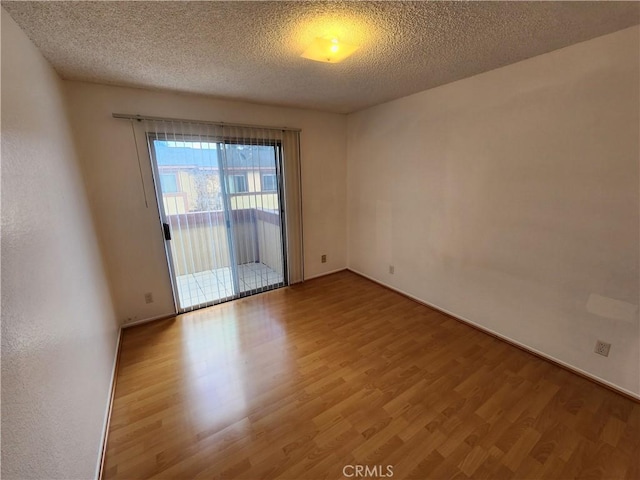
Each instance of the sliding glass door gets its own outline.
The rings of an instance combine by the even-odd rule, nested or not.
[[[283,239],[281,153],[281,147],[278,141],[255,141],[160,133],[147,133],[148,144],[154,172],[154,179],[177,310],[183,312],[283,286],[287,283],[285,263],[285,243]]]

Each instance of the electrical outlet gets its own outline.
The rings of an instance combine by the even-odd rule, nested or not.
[[[148,304],[153,303],[153,294],[150,292],[146,292],[144,296],[145,300],[145,303]]]
[[[327,261],[327,255],[325,254],[324,253],[321,257],[321,263],[326,263]]]
[[[389,265],[389,274],[394,274],[395,272],[395,267],[393,265]]]
[[[596,345],[594,351],[596,353],[603,356],[608,357],[611,346],[611,344],[609,343],[604,342],[600,340],[597,340]]]

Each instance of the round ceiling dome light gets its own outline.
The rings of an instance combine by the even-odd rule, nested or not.
[[[316,38],[302,54],[301,57],[316,61],[328,63],[339,63],[354,53],[359,47],[354,45],[344,43],[335,38]]]

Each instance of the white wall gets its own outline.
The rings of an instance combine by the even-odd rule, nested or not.
[[[106,259],[118,317],[122,322],[142,320],[172,313],[174,308],[149,161],[147,155],[141,158],[149,208],[145,206],[130,121],[111,118],[112,113],[132,113],[144,115],[250,124],[295,127],[302,129],[301,140],[305,265],[305,278],[346,267],[346,116],[305,110],[274,107],[163,92],[106,86],[77,82],[65,82],[71,115],[84,168],[92,207],[96,217],[101,246]],[[154,293],[154,304],[145,304],[144,292]],[[320,263],[321,254],[327,254],[327,264]]]
[[[61,81],[35,47],[2,9],[2,238],[2,479],[48,478],[83,479],[95,477],[110,387],[118,330],[89,212],[65,109]]]
[[[349,267],[373,278],[638,395],[640,391],[639,323],[637,306],[639,302],[639,27],[635,27],[362,111],[348,117],[348,143]],[[592,353],[597,338],[614,344],[608,359]],[[389,264],[395,265],[395,275],[388,274]]]

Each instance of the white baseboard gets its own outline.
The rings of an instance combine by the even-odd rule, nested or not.
[[[415,296],[395,287],[389,285],[382,281],[349,267],[348,270],[396,292],[417,302],[444,313],[460,321],[468,324],[495,337],[505,341],[533,354],[563,367],[568,370],[590,379],[609,388],[636,400],[640,400],[640,395],[590,373],[570,364],[520,342],[475,322]]]
[[[325,276],[347,270],[347,267],[342,267],[344,268],[341,268],[322,273],[308,277],[305,277],[304,280],[305,281]]]
[[[180,315],[177,313],[171,313],[143,319],[137,320],[130,322],[124,323],[121,328],[127,328],[140,325],[151,322],[156,321],[162,320],[174,317]],[[303,281],[305,281],[317,278],[347,270],[347,267],[336,269],[331,271],[325,272],[309,277],[305,277]],[[269,291],[264,292],[259,293],[268,293]]]
[[[118,335],[112,369],[111,378],[109,386],[109,396],[103,424],[99,457],[95,473],[96,480],[102,480],[103,472],[108,434],[114,395],[120,349],[122,336],[122,328],[119,328]]]
[[[155,321],[167,319],[174,317],[180,314],[174,313],[166,314],[148,318],[134,321],[123,324],[121,328],[125,329],[130,327],[139,325]]]

